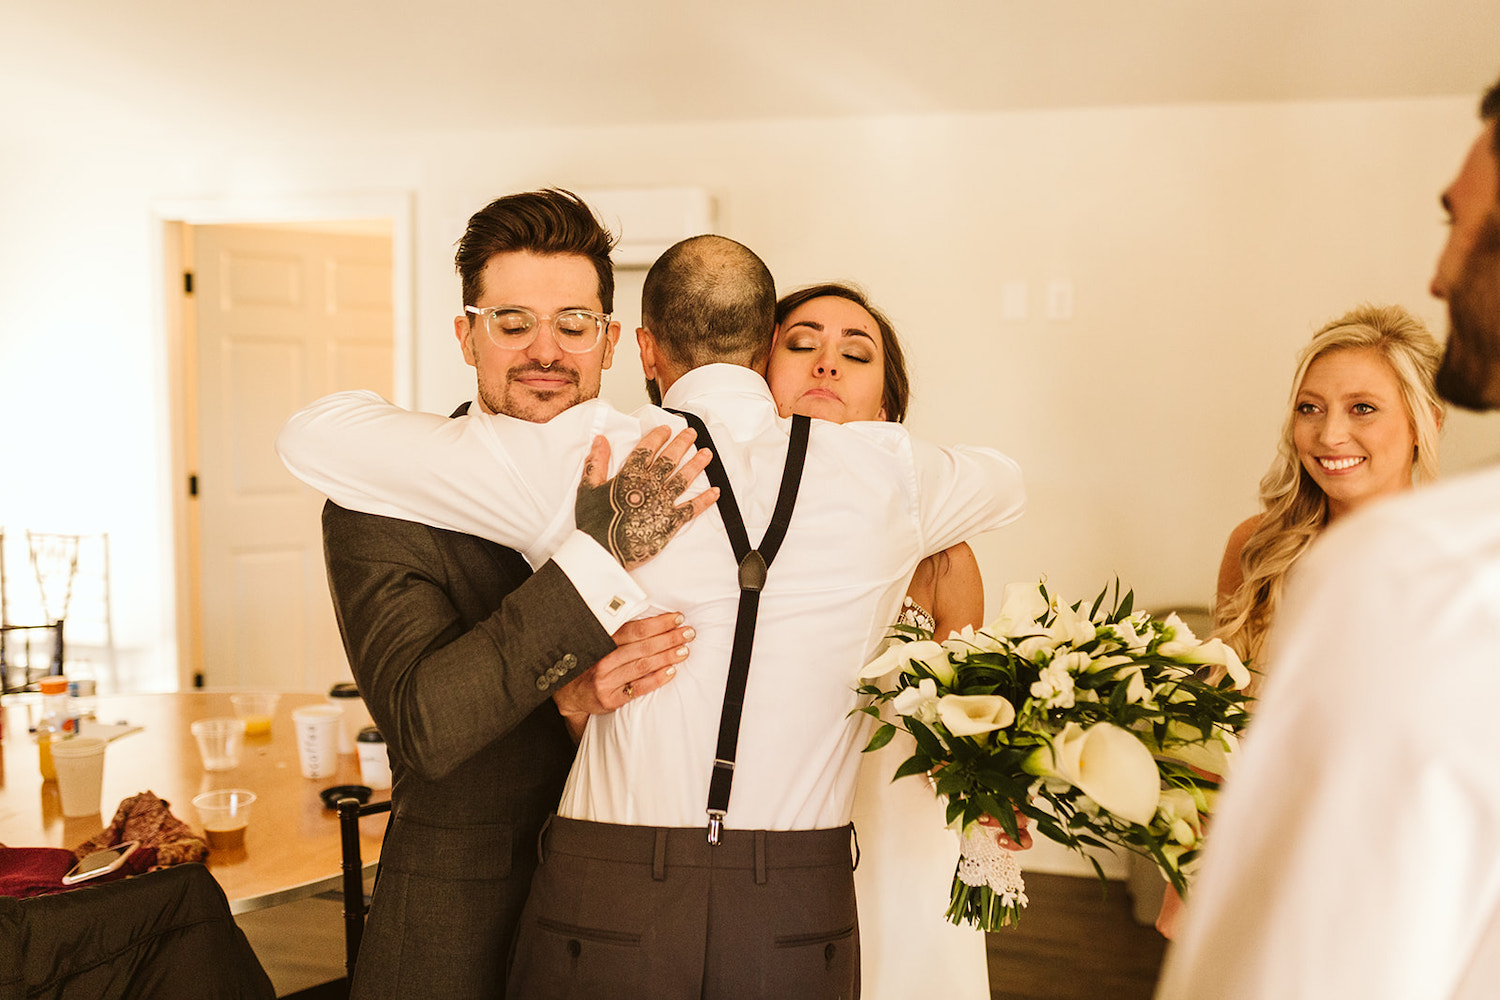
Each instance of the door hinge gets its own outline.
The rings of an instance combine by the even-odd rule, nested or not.
[[[195,474],[190,474],[188,478],[188,495],[191,497],[197,497],[199,493],[198,476]]]
[[[193,294],[194,274],[190,271],[184,271],[184,294],[190,296]]]

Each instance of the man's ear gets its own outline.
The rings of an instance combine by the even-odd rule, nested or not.
[[[620,323],[613,321],[608,325],[605,335],[605,345],[602,357],[601,370],[606,370],[611,367],[613,355],[621,330]]]
[[[647,380],[656,380],[659,361],[658,348],[654,335],[646,327],[637,327],[636,334],[643,374]]]
[[[469,319],[469,315],[466,313],[455,317],[454,322],[455,335],[461,346],[463,356],[467,364],[477,368],[472,339],[473,335],[473,327]]]

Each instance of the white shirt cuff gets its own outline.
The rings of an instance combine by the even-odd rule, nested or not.
[[[646,594],[615,559],[589,535],[575,529],[551,558],[570,580],[606,632],[612,634],[622,625],[645,611],[650,606]]]

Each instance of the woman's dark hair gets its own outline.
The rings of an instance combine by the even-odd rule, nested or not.
[[[883,312],[872,305],[863,291],[855,286],[841,283],[823,283],[798,289],[780,298],[776,304],[775,321],[778,328],[790,313],[809,301],[824,297],[837,297],[850,301],[864,309],[874,320],[881,334],[884,362],[882,403],[888,421],[903,422],[909,402],[910,385],[903,350],[893,325]]]

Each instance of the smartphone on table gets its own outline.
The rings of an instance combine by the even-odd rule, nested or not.
[[[113,847],[93,852],[81,859],[61,880],[63,885],[72,885],[116,871],[133,854],[139,845],[139,841],[128,841]]]

